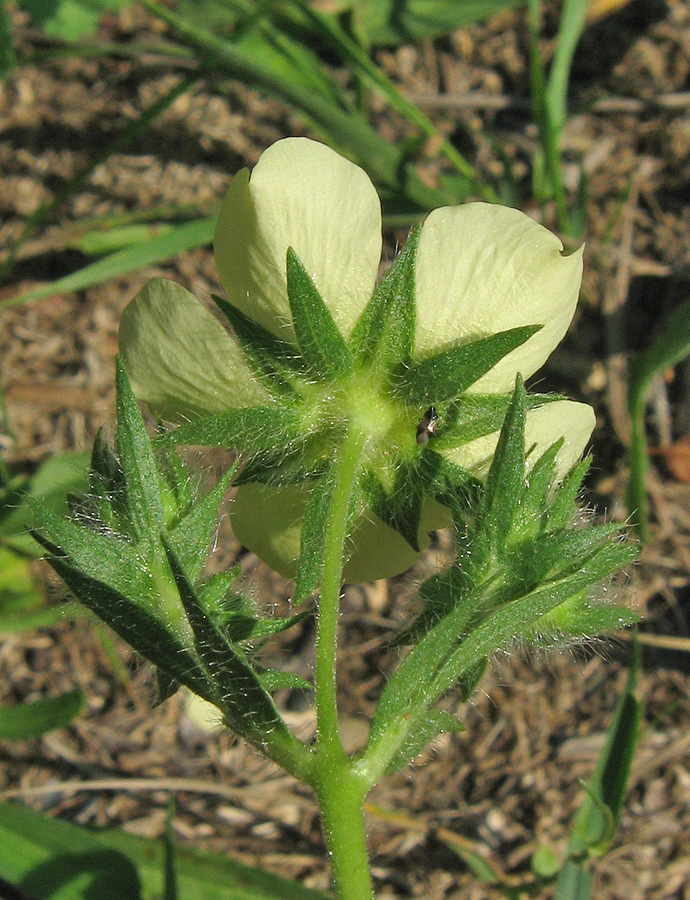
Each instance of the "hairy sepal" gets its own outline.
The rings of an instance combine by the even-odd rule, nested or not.
[[[281,340],[239,310],[226,300],[216,295],[211,296],[230,324],[254,375],[275,395],[294,394],[294,383],[306,376],[303,362],[297,350],[291,343]]]
[[[328,380],[335,379],[352,373],[353,367],[352,357],[345,341],[315,285],[293,249],[288,247],[286,268],[288,296],[296,337],[306,369],[316,378]]]
[[[536,325],[518,327],[443,351],[411,366],[402,373],[398,386],[399,393],[410,403],[438,403],[455,400],[468,388],[484,375],[509,353],[519,347],[544,326]]]
[[[415,279],[415,265],[421,227],[417,227],[410,235],[403,249],[396,259],[394,265],[376,290],[361,316],[350,338],[350,348],[355,359],[363,364],[374,363],[379,370],[385,374],[397,373],[401,368],[408,365],[413,346],[416,320]]]

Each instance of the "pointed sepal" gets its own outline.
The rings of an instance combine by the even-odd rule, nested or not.
[[[306,367],[318,379],[331,379],[350,374],[353,370],[352,357],[345,341],[315,285],[293,249],[289,248],[287,252],[287,289],[296,337]]]

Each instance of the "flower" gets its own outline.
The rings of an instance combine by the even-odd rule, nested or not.
[[[268,147],[251,173],[244,169],[234,177],[219,214],[214,244],[217,269],[230,303],[224,307],[238,340],[189,291],[161,278],[149,282],[123,312],[119,345],[135,394],[163,418],[182,423],[249,409],[259,410],[252,421],[272,423],[271,410],[281,410],[303,437],[277,433],[260,447],[262,464],[249,468],[234,501],[231,518],[238,539],[282,574],[295,575],[302,519],[318,467],[334,453],[346,425],[361,429],[368,438],[361,465],[361,489],[345,575],[350,582],[391,576],[409,568],[428,541],[427,531],[450,524],[447,509],[415,486],[431,453],[480,479],[488,471],[504,412],[518,372],[526,379],[539,369],[565,334],[574,313],[582,276],[582,249],[565,257],[560,239],[520,211],[480,202],[431,212],[414,238],[416,253],[410,253],[412,272],[410,345],[392,365],[375,347],[367,356],[365,320],[376,286],[382,244],[380,199],[365,172],[326,146],[304,138],[289,138]],[[533,400],[525,423],[528,465],[559,439],[558,470],[561,476],[579,459],[594,427],[594,412],[587,404],[541,397]],[[289,257],[294,277],[323,304],[337,333],[325,350],[316,335],[314,353],[323,361],[319,372],[304,361],[306,337],[299,334],[288,286]],[[456,392],[444,367],[459,348],[473,347],[499,333],[511,339]],[[256,427],[244,428],[234,449],[257,451]],[[282,362],[279,371],[265,362],[275,350]],[[385,341],[395,347],[395,322]],[[419,382],[429,372],[429,391]]]

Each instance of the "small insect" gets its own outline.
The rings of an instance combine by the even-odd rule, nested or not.
[[[417,427],[416,434],[416,440],[419,445],[423,445],[427,444],[429,440],[435,436],[438,422],[438,416],[434,406],[430,406],[422,418]]]

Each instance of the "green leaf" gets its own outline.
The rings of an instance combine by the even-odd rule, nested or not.
[[[20,6],[29,12],[33,22],[41,27],[48,36],[70,41],[94,35],[101,17],[106,11],[118,11],[132,0],[49,0],[18,0]]]
[[[464,731],[464,725],[454,716],[444,711],[438,710],[429,710],[420,720],[413,731],[409,733],[406,741],[390,761],[386,770],[386,774],[393,774],[404,767],[423,751],[428,744],[441,734],[446,733]]]
[[[138,540],[145,538],[155,539],[160,532],[164,521],[159,482],[159,476],[151,444],[138,403],[133,393],[123,365],[119,357],[117,361],[116,383],[117,445],[126,487],[128,513]]]
[[[156,446],[188,445],[219,446],[250,454],[269,452],[301,442],[304,438],[301,421],[292,405],[276,405],[238,409],[221,414],[207,416],[166,432],[155,439]]]
[[[537,620],[534,631],[529,637],[530,643],[552,647],[560,641],[590,639],[594,637],[613,633],[621,629],[630,627],[638,623],[640,617],[633,611],[624,607],[606,604],[602,602],[594,603],[586,597],[578,597],[572,602],[566,602],[545,616]]]
[[[627,503],[629,515],[643,538],[647,536],[647,509],[646,476],[648,464],[648,455],[644,421],[646,396],[652,379],[656,374],[674,366],[690,354],[690,300],[686,300],[671,313],[661,333],[648,349],[634,357],[629,367],[628,406],[631,418],[631,441],[629,449],[630,473],[627,496]]]
[[[592,877],[582,862],[567,861],[561,871],[555,895],[555,900],[589,900],[592,896]]]
[[[86,703],[86,697],[81,690],[77,689],[61,695],[18,704],[13,706],[0,706],[0,740],[25,740],[39,736],[49,731],[69,725],[72,720],[81,713]]]
[[[466,389],[477,381],[509,353],[523,344],[544,326],[538,325],[515,328],[443,351],[412,366],[403,373],[399,389],[411,403],[423,405],[436,404],[457,399]]]
[[[575,573],[581,566],[585,565],[590,556],[611,540],[622,535],[624,526],[617,523],[608,523],[599,526],[591,525],[566,531],[550,532],[543,532],[534,539],[519,547],[515,553],[511,553],[507,565],[512,576],[528,585],[559,578]]]
[[[275,731],[286,732],[286,728],[270,696],[263,688],[256,672],[242,653],[237,650],[206,614],[204,606],[176,557],[171,546],[167,544],[168,556],[178,590],[194,634],[196,650],[215,694],[212,702],[219,707],[235,732],[263,744]]]
[[[49,818],[26,807],[5,803],[0,805],[0,870],[5,879],[38,900],[84,900],[87,896],[99,900],[151,900],[162,895],[162,876],[165,850],[162,841],[140,838],[115,829],[94,831]],[[298,883],[236,861],[225,855],[203,854],[181,846],[176,848],[176,869],[180,896],[187,900],[332,900],[332,896],[303,887]]]
[[[316,378],[335,378],[349,374],[353,371],[352,357],[345,341],[322,298],[303,265],[291,247],[287,250],[287,288],[295,332],[305,365]]]
[[[39,556],[42,550],[26,530],[31,523],[33,514],[28,498],[39,500],[42,506],[56,512],[65,512],[68,494],[85,492],[88,488],[88,453],[67,453],[53,455],[43,463],[34,474],[27,478],[17,478],[5,489],[0,491],[0,543],[30,556]]]
[[[151,604],[147,604],[145,588],[136,600],[113,589],[108,585],[77,570],[64,557],[52,556],[46,560],[79,600],[108,625],[138,652],[156,666],[200,696],[213,702],[212,689],[194,654],[172,627],[168,627],[159,619],[160,611]]]
[[[509,406],[487,478],[480,514],[481,527],[486,532],[492,553],[503,553],[513,525],[516,508],[523,492],[525,473],[525,389],[521,378],[518,374],[512,401]]]
[[[292,385],[295,380],[306,375],[295,347],[291,344],[281,340],[255,322],[223,298],[213,295],[213,299],[228,320],[254,374],[261,380],[264,385],[274,392],[285,393],[293,393]]]
[[[264,670],[259,673],[259,678],[261,683],[265,690],[272,693],[283,689],[314,691],[314,685],[310,682],[298,674],[293,672],[286,672],[275,670]]]
[[[518,0],[429,0],[352,0],[348,4],[352,12],[354,29],[364,44],[377,46],[384,45],[396,46],[400,44],[415,43],[449,33],[461,27],[485,20],[504,10],[518,6]]]
[[[145,575],[141,569],[141,559],[132,545],[123,539],[106,535],[60,517],[51,511],[36,504],[34,508],[38,531],[34,535],[43,547],[58,557],[69,559],[72,566],[99,582],[126,596],[146,598],[150,596]]]
[[[606,743],[599,756],[594,774],[587,787],[587,794],[573,824],[569,846],[569,855],[576,858],[584,853],[593,856],[601,856],[607,851],[615,834],[626,794],[635,748],[639,739],[642,705],[636,696],[640,665],[639,647],[635,646],[625,689],[618,701],[608,731]]]
[[[525,596],[502,606],[488,617],[464,639],[458,648],[452,652],[434,679],[432,687],[428,692],[430,696],[439,696],[453,684],[462,673],[479,664],[482,659],[500,649],[506,649],[526,636],[537,621],[561,603],[596,583],[634,560],[638,554],[635,545],[609,543],[597,552],[577,573],[552,583],[540,586]],[[427,635],[426,641],[437,629],[443,630],[446,619]],[[455,612],[446,618],[452,619]]]
[[[16,55],[14,51],[11,21],[6,8],[6,0],[0,0],[0,78],[5,78],[16,65]]]
[[[371,299],[363,311],[350,338],[350,347],[354,357],[361,362],[375,361],[378,368],[385,373],[390,373],[407,364],[411,355],[414,339],[416,316],[415,274],[416,256],[421,230],[419,226],[414,229],[385,279],[376,289]]]
[[[234,464],[213,489],[203,498],[195,504],[190,512],[172,529],[167,532],[168,539],[180,563],[190,579],[194,581],[199,577],[208,555],[209,545],[218,521],[219,510],[227,491],[228,485],[238,465]]]
[[[159,264],[176,257],[181,253],[211,243],[215,228],[215,216],[172,227],[169,231],[146,243],[136,245],[110,255],[75,272],[51,282],[45,283],[0,302],[0,310],[20,305],[57,294],[79,291],[121,277],[126,274]]]
[[[588,456],[574,465],[565,477],[546,515],[547,521],[547,527],[551,530],[557,530],[563,528],[572,520],[576,498],[581,488],[582,482],[592,462],[592,457]]]

